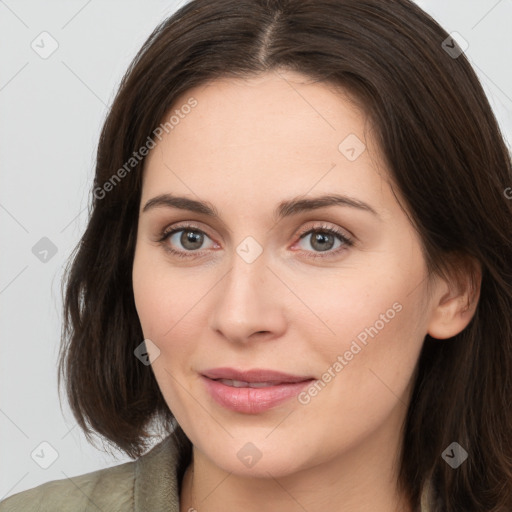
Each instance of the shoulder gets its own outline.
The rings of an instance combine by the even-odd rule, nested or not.
[[[134,496],[135,460],[115,466],[68,478],[51,481],[13,495],[0,502],[0,512],[73,512],[105,510],[115,510],[119,512],[133,510]]]
[[[154,512],[160,510],[175,512],[179,511],[179,498],[178,469],[181,462],[186,462],[190,456],[191,443],[184,437],[171,435],[156,445],[138,459],[111,467],[68,478],[51,481],[13,495],[0,502],[0,512],[93,512],[103,511],[130,512],[141,510]]]

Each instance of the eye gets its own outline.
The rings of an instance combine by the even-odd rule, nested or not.
[[[300,235],[300,242],[309,240],[309,243],[303,245],[310,245],[317,254],[308,255],[313,258],[322,257],[326,257],[339,254],[341,252],[354,245],[354,241],[338,228],[323,225],[321,226],[308,229]],[[321,252],[328,253],[327,256],[317,253],[323,253]],[[336,246],[336,241],[339,244]]]
[[[211,240],[206,233],[195,226],[188,224],[184,225],[179,225],[170,230],[165,230],[161,233],[161,237],[158,241],[164,245],[165,250],[179,257],[183,257],[196,256],[193,254],[186,254],[197,252],[204,248],[203,245],[206,239]],[[177,251],[171,246],[179,246]],[[181,244],[182,249],[179,248]]]
[[[207,234],[196,226],[189,224],[175,226],[171,229],[165,229],[160,235],[158,242],[162,244],[167,252],[182,258],[192,257],[201,255],[202,249],[217,248],[220,246],[212,241]],[[338,228],[325,225],[306,228],[299,235],[299,244],[304,241],[310,239],[309,243],[313,251],[305,249],[306,253],[314,253],[307,256],[312,258],[325,257],[336,255],[354,245],[354,241]],[[210,247],[202,247],[206,239],[210,240],[212,244]],[[175,249],[176,245],[179,249]]]

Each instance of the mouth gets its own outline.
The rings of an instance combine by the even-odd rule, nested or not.
[[[241,371],[230,368],[216,368],[202,372],[201,377],[209,394],[213,400],[224,408],[240,413],[251,414],[258,414],[278,406],[294,397],[307,385],[315,379],[314,377],[293,375],[272,370],[256,369]]]
[[[275,386],[280,385],[285,383],[280,381],[268,382],[246,382],[237,380],[223,379],[212,379],[227,386],[238,388],[242,388],[246,387],[251,388],[262,388]]]
[[[232,368],[225,367],[223,368],[214,368],[203,371],[202,375],[213,380],[222,380],[252,384],[254,383],[274,385],[284,383],[295,383],[313,379],[313,376],[300,376],[269,369],[259,369],[239,370]]]

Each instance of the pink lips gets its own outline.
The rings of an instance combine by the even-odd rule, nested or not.
[[[205,384],[207,390],[214,400],[222,406],[240,413],[255,414],[268,410],[295,396],[308,384],[314,379],[313,377],[293,375],[275,371],[262,369],[254,369],[247,371],[240,371],[230,368],[217,368],[203,371],[201,377]]]

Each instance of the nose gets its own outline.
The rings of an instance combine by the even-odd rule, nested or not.
[[[246,343],[259,339],[269,340],[282,336],[286,328],[285,302],[286,296],[286,288],[267,265],[267,261],[263,254],[250,264],[236,253],[233,256],[231,268],[223,278],[216,288],[216,292],[210,324],[210,328],[225,339],[233,343]]]

